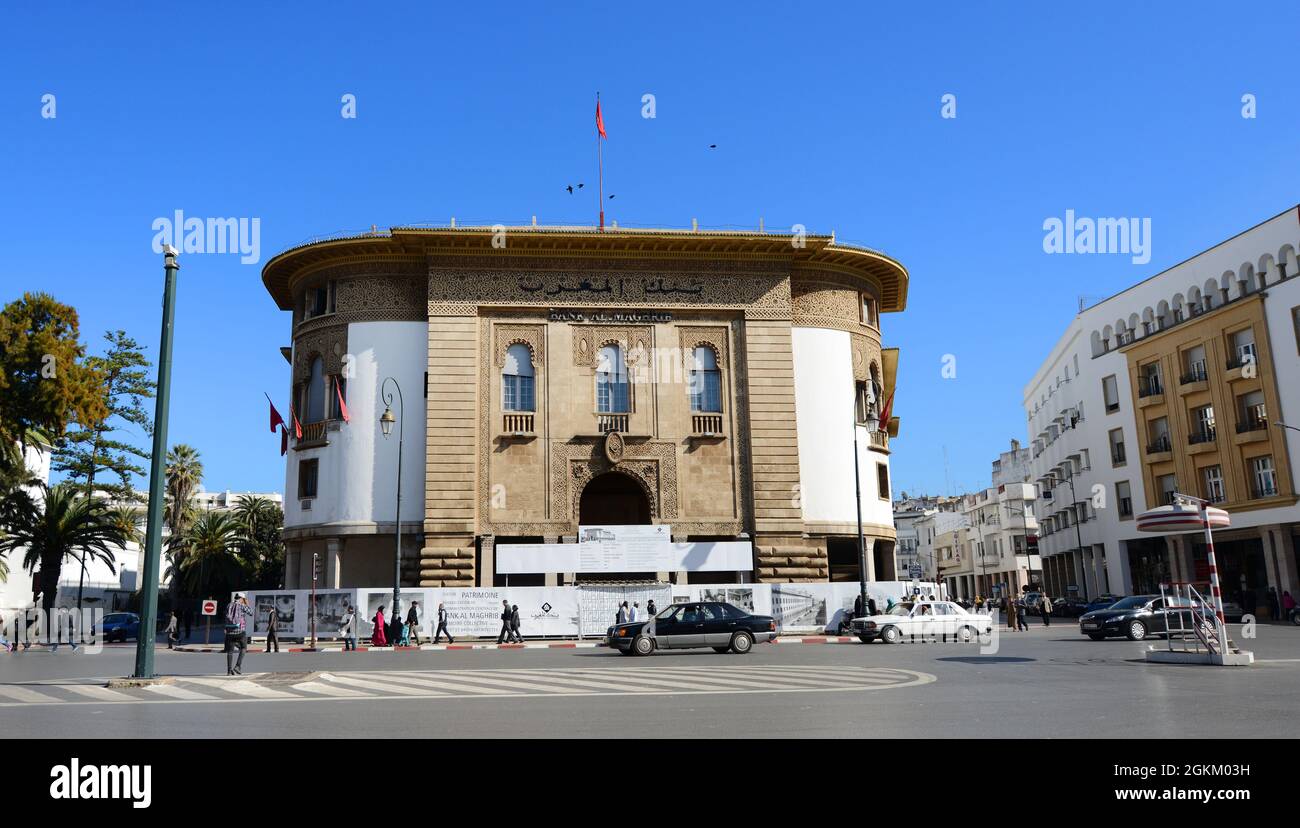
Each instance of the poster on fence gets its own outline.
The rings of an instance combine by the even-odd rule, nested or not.
[[[541,636],[575,636],[578,632],[578,598],[576,589],[568,587],[503,587],[499,588],[441,588],[431,590],[435,615],[437,602],[442,602],[448,614],[448,629],[452,636],[481,637],[498,637],[502,628],[503,601],[519,608],[521,635],[526,637]]]
[[[643,585],[602,586],[598,585],[582,586],[577,590],[580,609],[582,634],[588,636],[602,636],[616,621],[619,607],[625,600],[630,607],[639,603],[638,618],[645,618],[648,613],[648,604],[652,599],[660,611],[673,603],[671,586],[667,584],[647,584]]]

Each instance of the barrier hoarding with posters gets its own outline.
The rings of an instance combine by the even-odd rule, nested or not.
[[[510,587],[506,588],[440,588],[431,590],[431,617],[436,617],[437,602],[442,602],[448,615],[448,629],[453,637],[495,637],[501,632],[503,600],[519,607],[522,636],[576,636],[578,632],[578,595],[575,587]]]
[[[584,585],[577,588],[582,636],[602,636],[609,627],[615,624],[619,606],[626,600],[630,608],[635,602],[640,604],[638,618],[648,617],[647,603],[654,599],[657,609],[662,610],[673,603],[673,590],[669,584],[648,584],[644,585]]]
[[[619,540],[607,538],[598,542],[583,544],[500,544],[495,549],[495,571],[502,575],[560,572],[592,574],[615,572],[668,572],[749,571],[753,569],[752,543],[744,541],[698,542],[659,544],[635,542],[625,546]]]

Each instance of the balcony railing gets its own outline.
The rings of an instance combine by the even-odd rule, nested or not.
[[[1216,438],[1216,432],[1213,426],[1190,433],[1188,439],[1189,445],[1193,445],[1214,442]]]
[[[1208,375],[1205,367],[1202,363],[1193,366],[1185,373],[1180,376],[1180,384],[1185,385],[1208,380]]]
[[[606,433],[615,431],[620,432],[627,432],[629,421],[629,414],[625,413],[597,413],[597,429],[599,433]]]
[[[1143,398],[1162,395],[1164,392],[1162,384],[1158,377],[1148,377],[1140,379],[1138,392],[1139,398]]]
[[[1266,430],[1268,424],[1266,419],[1255,417],[1248,417],[1238,422],[1236,426],[1236,433],[1240,434],[1262,430]]]
[[[535,414],[531,412],[504,412],[502,432],[508,435],[521,435],[534,433],[534,420]]]
[[[875,448],[888,449],[888,432],[883,430],[870,431],[870,445]]]
[[[722,414],[695,413],[691,415],[691,434],[698,436],[722,436],[723,421],[722,423]]]
[[[1171,446],[1169,436],[1165,434],[1156,438],[1154,442],[1150,443],[1147,447],[1147,453],[1151,454],[1171,451]]]
[[[1257,484],[1252,488],[1254,498],[1258,499],[1277,496],[1279,492],[1276,484],[1265,486],[1261,486]]]
[[[322,421],[302,424],[302,438],[298,441],[299,443],[318,442],[325,440],[326,426],[326,421]]]

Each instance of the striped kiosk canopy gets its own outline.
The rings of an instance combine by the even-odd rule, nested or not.
[[[1137,531],[1157,533],[1172,534],[1202,530],[1207,528],[1216,529],[1229,527],[1230,523],[1229,512],[1215,507],[1207,507],[1206,512],[1207,518],[1203,521],[1199,507],[1179,503],[1156,508],[1142,513],[1137,517]]]

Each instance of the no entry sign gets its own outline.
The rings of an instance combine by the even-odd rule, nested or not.
[[[207,616],[215,616],[217,613],[217,601],[210,599],[202,601],[202,615]]]

